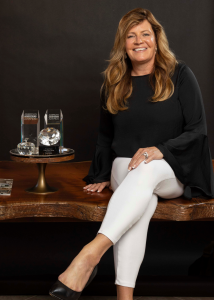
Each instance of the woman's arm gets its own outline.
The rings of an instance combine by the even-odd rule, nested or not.
[[[105,104],[104,91],[101,96],[100,105],[100,118],[98,135],[94,155],[90,167],[88,175],[82,179],[87,183],[87,184],[105,182],[110,180],[112,164],[112,153],[111,146],[113,138],[114,132],[112,118],[112,114],[102,108],[107,106]]]
[[[207,129],[205,111],[202,96],[199,85],[194,74],[188,66],[183,65],[179,73],[178,84],[178,89],[179,99],[183,113],[184,121],[183,133],[176,138],[170,139],[155,146],[163,153],[165,159],[173,168],[177,177],[182,183],[186,184],[186,187],[184,195],[190,200],[193,196],[202,195],[214,198],[214,178],[212,162],[207,134]]]

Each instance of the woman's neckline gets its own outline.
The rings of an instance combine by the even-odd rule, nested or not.
[[[132,75],[131,74],[132,79],[134,77],[140,77],[149,76],[151,73],[143,75],[136,75],[138,76]]]

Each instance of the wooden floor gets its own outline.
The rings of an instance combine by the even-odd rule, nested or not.
[[[214,297],[153,297],[138,296],[134,297],[134,300],[214,300]],[[54,298],[50,296],[35,296],[31,295],[27,296],[28,295],[11,296],[7,295],[9,296],[0,296],[0,300],[51,300]],[[117,300],[117,298],[116,297],[106,296],[83,296],[78,299],[83,300]]]

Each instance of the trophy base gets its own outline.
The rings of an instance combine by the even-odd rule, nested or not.
[[[39,146],[39,155],[53,155],[61,153],[59,151],[59,146]]]

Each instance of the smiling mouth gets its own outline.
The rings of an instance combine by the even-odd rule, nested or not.
[[[143,52],[147,50],[147,48],[135,48],[137,49],[133,49],[133,51],[138,52]]]

